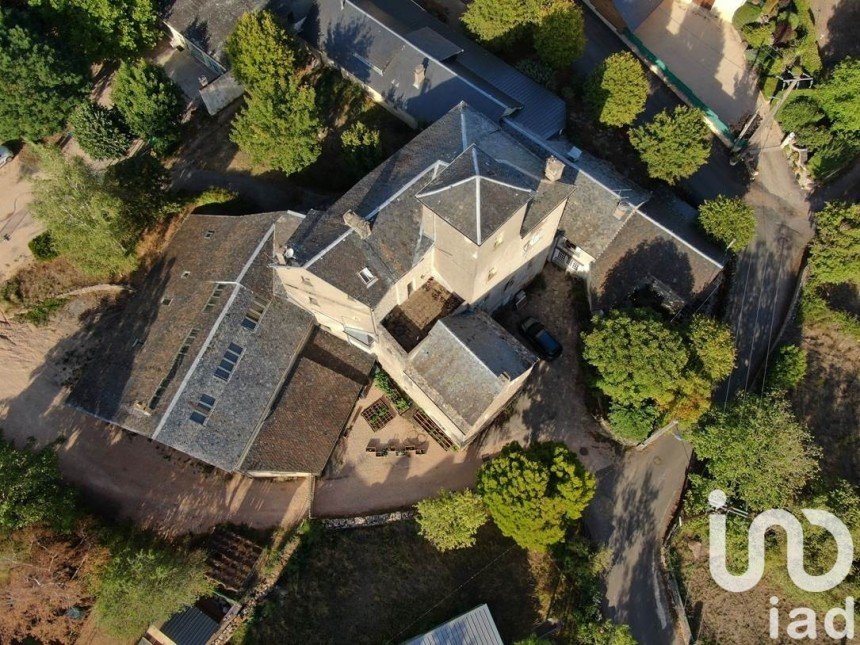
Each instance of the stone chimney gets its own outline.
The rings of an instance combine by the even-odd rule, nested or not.
[[[369,237],[371,232],[371,226],[369,222],[360,216],[354,211],[350,209],[344,213],[343,218],[344,223],[357,232],[361,239],[365,239]]]
[[[558,181],[562,176],[565,166],[563,162],[554,156],[550,156],[546,160],[544,172],[545,178],[551,182]]]

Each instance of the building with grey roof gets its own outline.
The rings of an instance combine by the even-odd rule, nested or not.
[[[364,85],[373,95],[414,126],[422,126],[436,121],[461,101],[465,101],[496,123],[505,117],[539,137],[549,138],[559,134],[565,126],[566,110],[564,102],[545,88],[488,52],[469,38],[448,27],[411,0],[293,0],[289,11],[300,35],[346,73]]]
[[[191,215],[182,223],[161,258],[119,316],[99,330],[102,341],[98,357],[86,368],[71,393],[67,403],[113,424],[148,437],[226,471],[246,471],[245,462],[259,441],[284,434],[306,434],[281,448],[280,461],[264,472],[268,475],[318,474],[325,464],[306,455],[331,454],[373,365],[371,357],[355,358],[353,348],[333,337],[327,341],[328,354],[335,357],[326,365],[330,379],[326,391],[305,392],[305,405],[329,408],[311,429],[298,409],[282,409],[283,390],[306,379],[307,365],[320,360],[314,317],[288,300],[273,276],[272,263],[276,233],[288,236],[299,226],[300,218],[285,211],[238,217]]]
[[[483,604],[445,623],[422,635],[406,641],[403,645],[502,645],[503,642],[487,605]]]

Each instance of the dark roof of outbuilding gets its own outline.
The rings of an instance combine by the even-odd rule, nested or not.
[[[528,349],[484,312],[477,310],[467,310],[439,320],[421,342],[410,354],[407,372],[465,433],[479,420],[489,406],[511,381],[528,371],[537,359]]]
[[[346,424],[375,361],[374,357],[318,328],[311,341],[306,345],[271,412],[263,424],[241,468],[246,472],[321,473]]]
[[[303,36],[356,77],[420,122],[428,123],[436,120],[461,101],[466,101],[496,122],[503,116],[514,113],[511,118],[538,136],[546,138],[556,135],[564,128],[566,115],[565,103],[545,88],[488,52],[470,39],[447,27],[411,0],[315,0],[302,29]],[[415,75],[418,68],[423,69],[424,81],[416,84]]]

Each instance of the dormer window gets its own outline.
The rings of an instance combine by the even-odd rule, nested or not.
[[[366,267],[357,273],[366,287],[368,288],[374,284],[377,280],[377,277],[373,274],[369,268]]]
[[[205,238],[203,239],[211,239],[214,235],[215,231],[210,229],[205,232],[203,237]]]

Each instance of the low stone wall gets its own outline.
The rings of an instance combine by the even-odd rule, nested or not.
[[[379,526],[396,522],[412,519],[416,513],[411,510],[406,511],[397,511],[389,513],[372,515],[360,517],[320,519],[321,524],[327,529],[336,530],[341,530]]]

